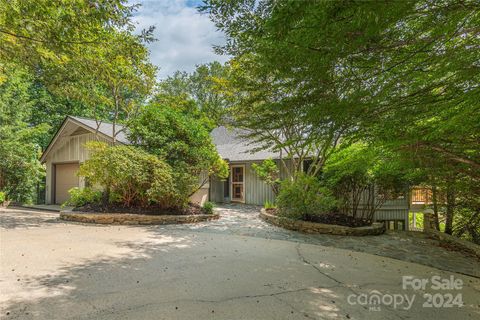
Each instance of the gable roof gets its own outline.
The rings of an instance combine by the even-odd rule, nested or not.
[[[223,126],[214,129],[211,133],[212,140],[215,145],[220,156],[224,159],[230,161],[248,161],[263,160],[269,158],[276,159],[280,159],[280,154],[267,149],[254,152],[250,151],[259,146],[240,137],[245,131],[238,129],[229,129]],[[73,123],[86,130],[93,133],[97,130],[97,124],[94,119],[72,116],[67,116],[59,129],[42,155],[40,160],[43,163],[60,135],[68,123]],[[98,133],[108,139],[112,139],[113,123],[102,122],[98,128]],[[125,127],[116,123],[115,130],[117,132],[116,141],[123,144],[130,144],[127,135]]]
[[[245,131],[238,129],[228,129],[222,126],[215,129],[211,133],[212,139],[217,148],[219,155],[224,159],[231,161],[249,161],[262,160],[270,158],[275,159],[279,159],[280,155],[278,152],[274,152],[270,150],[262,150],[255,152],[251,152],[251,150],[259,146],[242,138],[241,136]]]
[[[95,120],[81,117],[67,116],[63,121],[61,126],[43,153],[40,160],[43,164],[48,154],[52,149],[61,134],[67,125],[67,124],[72,123],[83,129],[90,132],[95,133],[97,129],[97,125]],[[102,122],[98,128],[98,133],[108,139],[112,140],[113,125],[112,123]],[[116,141],[123,144],[130,144],[130,142],[128,141],[124,126],[117,124],[116,123],[115,130],[117,133],[116,137]]]
[[[116,140],[124,144],[131,144],[127,137],[127,133],[125,131],[125,126],[118,124],[115,125],[116,136]],[[72,116],[67,116],[70,118],[86,126],[95,131],[97,128],[97,124],[95,120],[87,118]],[[98,132],[111,138],[113,131],[113,124],[111,123],[102,121],[98,128]]]

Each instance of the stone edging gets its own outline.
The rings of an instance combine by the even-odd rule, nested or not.
[[[134,214],[112,213],[90,213],[66,211],[61,211],[60,216],[61,220],[85,223],[106,224],[129,225],[154,225],[177,224],[191,223],[214,220],[221,216],[217,213],[211,214],[189,215],[150,215]]]
[[[279,217],[268,213],[262,207],[260,215],[260,218],[274,225],[288,229],[306,233],[319,234],[346,235],[356,236],[377,235],[383,234],[385,230],[383,223],[374,223],[370,226],[353,228],[351,227],[310,222],[306,221],[296,220],[283,217]]]
[[[447,243],[454,247],[458,248],[467,252],[475,256],[480,260],[480,246],[473,243],[442,232],[435,230],[430,229],[425,231],[429,236],[441,242]]]

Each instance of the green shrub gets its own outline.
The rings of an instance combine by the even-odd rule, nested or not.
[[[256,173],[260,180],[264,181],[267,185],[271,187],[274,194],[278,195],[280,184],[280,172],[278,167],[274,160],[270,159],[266,159],[260,164],[252,163],[252,167]]]
[[[62,206],[68,206],[81,207],[90,204],[100,203],[102,195],[101,191],[94,190],[90,188],[85,188],[81,189],[76,186],[68,191],[70,195],[70,199],[65,202]]]
[[[336,206],[337,202],[328,189],[322,186],[318,178],[300,173],[295,181],[287,180],[282,182],[279,194],[276,200],[280,215],[295,219],[304,219],[309,215],[319,215],[327,213],[333,210]]]
[[[204,214],[213,214],[213,212],[214,204],[211,202],[208,201],[203,204],[202,210]]]
[[[87,148],[93,155],[80,166],[79,175],[87,178],[92,184],[101,186],[104,191],[105,198],[118,203],[126,207],[156,205],[162,208],[172,208],[182,206],[189,199],[184,195],[180,195],[175,188],[171,167],[161,159],[138,148],[130,146],[109,146],[103,143],[95,142],[87,143]]]
[[[4,192],[0,192],[0,204],[4,202],[5,202],[6,198],[6,196]]]
[[[183,205],[188,204],[188,198],[200,188],[199,177],[202,173],[207,173],[210,177],[214,176],[222,180],[228,177],[228,165],[218,154],[209,132],[200,121],[187,112],[182,112],[181,107],[174,105],[162,105],[154,103],[144,107],[137,117],[129,123],[129,138],[140,148],[163,159],[172,169],[173,180],[176,191],[183,200]]]
[[[276,208],[276,206],[274,202],[271,202],[267,200],[266,202],[265,200],[264,207],[266,209],[272,209]]]

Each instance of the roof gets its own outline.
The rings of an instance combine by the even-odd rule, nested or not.
[[[276,159],[280,158],[280,154],[278,152],[274,152],[270,150],[261,150],[257,152],[250,152],[259,146],[240,137],[246,132],[239,129],[228,129],[222,126],[213,130],[211,134],[213,142],[216,146],[219,154],[222,158],[231,161],[249,161],[262,160],[270,158]]]
[[[95,120],[81,117],[67,116],[64,120],[61,126],[43,153],[40,160],[43,163],[51,150],[63,132],[67,135],[74,133],[70,130],[71,128],[71,124],[77,125],[76,126],[87,130],[93,132],[97,131],[97,124]],[[104,136],[109,139],[112,139],[113,123],[101,122],[98,128],[98,133]],[[124,126],[117,124],[115,126],[115,130],[117,133],[116,137],[116,141],[123,144],[130,144],[126,134]],[[64,132],[69,125],[70,127],[69,132]]]
[[[229,129],[222,126],[215,129],[211,132],[211,136],[219,154],[224,159],[230,161],[251,161],[269,159],[267,158],[280,159],[279,153],[268,150],[262,150],[255,152],[250,151],[260,146],[250,142],[241,137],[246,132],[240,129]],[[97,131],[97,124],[94,119],[72,116],[67,116],[54,137],[41,157],[41,161],[44,162],[47,155],[64,129],[67,123],[73,123],[92,132]],[[124,125],[115,124],[115,131],[117,132],[116,141],[125,144],[130,144]],[[98,128],[98,132],[108,138],[112,139],[113,124],[108,122],[101,122]],[[70,131],[65,134],[70,134]]]
[[[124,126],[116,123],[115,128],[116,136],[116,140],[124,144],[131,144],[127,137]],[[97,124],[95,120],[87,118],[72,116],[67,116],[70,118],[94,130],[97,130]],[[99,126],[98,131],[103,134],[109,137],[112,137],[113,129],[113,124],[111,123],[102,121]]]

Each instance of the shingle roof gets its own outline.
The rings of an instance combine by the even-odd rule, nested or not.
[[[127,137],[124,126],[119,124],[115,124],[115,132],[117,132],[116,139],[118,141],[125,144],[131,144]],[[91,119],[73,116],[68,116],[76,121],[81,123],[86,126],[94,130],[97,129],[97,124],[95,120]],[[113,123],[103,122],[99,125],[98,131],[101,133],[110,137],[112,137],[113,129]]]
[[[263,160],[269,158],[277,159],[281,157],[278,152],[274,152],[270,150],[263,150],[255,152],[251,152],[251,150],[259,146],[249,142],[241,137],[243,131],[239,129],[228,129],[222,126],[215,129],[210,133],[214,144],[216,145],[219,155],[224,159],[231,161],[246,161]],[[69,116],[69,118],[93,130],[96,130],[97,126],[96,120],[92,119],[74,116]],[[124,126],[117,124],[115,129],[118,133],[116,137],[117,141],[124,144],[130,144]],[[99,126],[98,131],[111,138],[113,129],[113,123],[103,122]]]
[[[263,150],[253,153],[250,151],[258,146],[241,138],[243,131],[239,129],[228,129],[222,126],[213,130],[211,134],[213,141],[217,148],[219,155],[224,159],[231,161],[244,161],[263,160],[269,158],[277,159],[281,157],[278,152],[274,152],[270,150]]]

